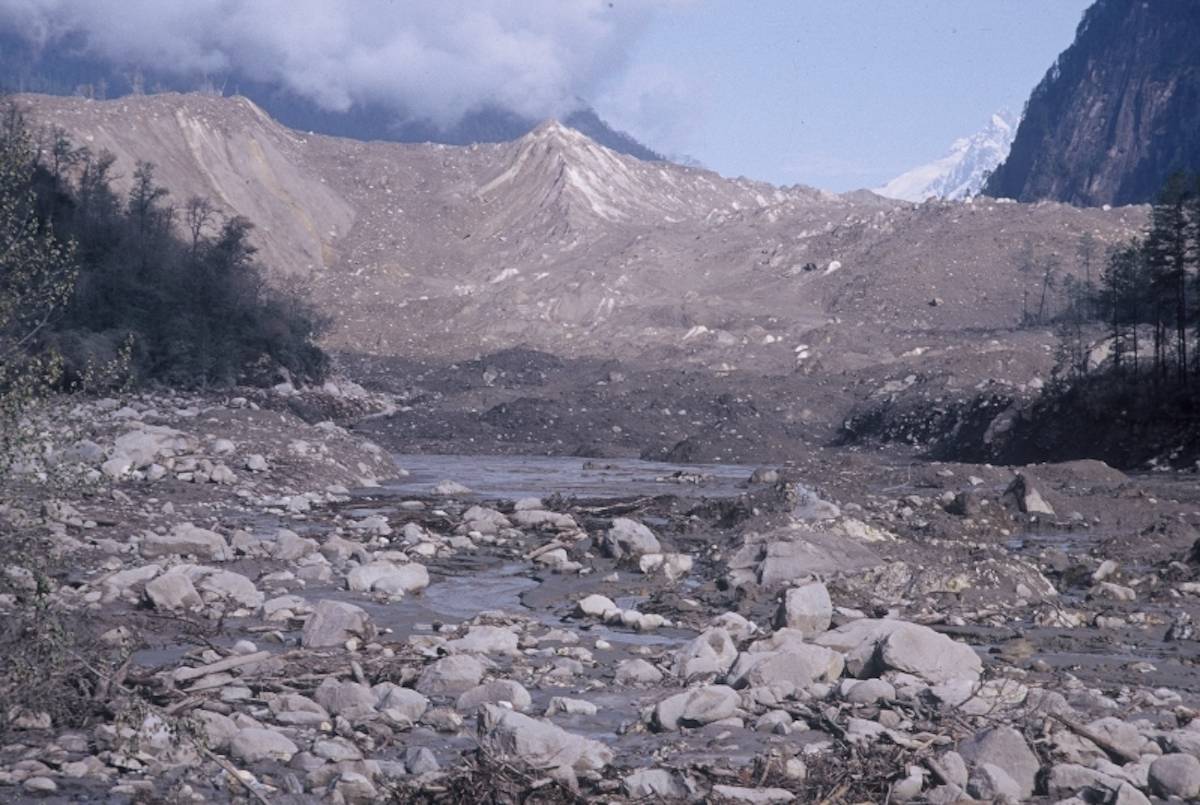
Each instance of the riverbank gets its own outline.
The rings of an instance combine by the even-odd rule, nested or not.
[[[383,449],[326,420],[308,424],[296,411],[385,411],[390,401],[345,386],[319,395],[280,390],[227,396],[158,395],[54,403],[43,430],[52,447],[1,515],[14,539],[37,550],[11,553],[5,575],[7,735],[0,753],[0,782],[13,797],[206,800],[455,801],[486,791],[515,800],[883,801],[1120,796],[1127,803],[1189,783],[1200,685],[1190,619],[1200,614],[1200,580],[1192,549],[1200,516],[1200,490],[1193,476],[1167,473],[1130,477],[1096,462],[1014,468],[922,462],[902,453],[809,448],[778,468],[704,467],[583,459],[416,458],[407,478]]]

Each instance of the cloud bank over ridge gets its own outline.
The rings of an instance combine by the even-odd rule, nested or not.
[[[656,9],[680,5],[682,0],[443,0],[21,0],[0,0],[0,25],[41,48],[79,47],[88,55],[125,68],[141,67],[182,77],[208,77],[218,84],[230,77],[278,86],[327,110],[344,111],[359,105],[384,106],[404,117],[450,126],[468,112],[492,105],[532,118],[564,115],[578,105],[578,98],[594,97],[623,71],[629,49]]]

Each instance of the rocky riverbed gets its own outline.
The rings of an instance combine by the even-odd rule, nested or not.
[[[1132,478],[1095,461],[1016,468],[923,462],[905,454],[821,449],[781,467],[695,467],[598,460],[415,459],[412,475],[387,452],[333,423],[388,411],[388,402],[347,383],[314,394],[281,388],[226,396],[155,395],[55,403],[0,519],[14,546],[5,557],[0,800],[466,802],[470,801],[942,802],[989,801],[1139,802],[1200,796],[1200,674],[1191,618],[1200,613],[1200,486],[1192,474],[1155,473]]]

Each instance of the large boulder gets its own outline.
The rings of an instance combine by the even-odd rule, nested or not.
[[[248,727],[240,730],[230,741],[230,754],[236,758],[248,763],[270,760],[288,762],[298,751],[298,747],[286,736],[279,732],[267,728]]]
[[[141,553],[144,558],[150,559],[160,557],[178,555],[190,555],[206,561],[218,561],[232,558],[232,551],[223,537],[212,531],[198,527],[190,523],[184,523],[176,526],[166,535],[150,532],[145,535],[141,545]]]
[[[568,732],[548,721],[533,718],[498,705],[486,705],[479,711],[478,730],[480,744],[492,754],[514,759],[526,766],[536,769],[569,769],[575,772],[599,771],[612,762],[613,752],[603,743]]]
[[[612,525],[606,534],[604,546],[607,555],[619,559],[626,555],[639,556],[646,554],[657,554],[663,551],[656,536],[648,527],[632,519],[618,517],[613,520]]]
[[[813,643],[845,654],[847,669],[858,678],[870,678],[890,669],[913,674],[934,685],[960,680],[978,681],[982,670],[982,662],[973,649],[925,626],[889,619],[861,619],[818,636]]]
[[[383,592],[391,596],[398,596],[419,591],[427,587],[430,581],[427,569],[419,563],[396,564],[390,561],[380,560],[356,567],[347,576],[348,589],[361,592],[370,591]]]
[[[518,654],[519,637],[512,631],[502,627],[487,625],[476,625],[470,627],[467,633],[463,637],[452,640],[447,643],[447,648],[452,651],[458,653],[491,654]]]
[[[194,451],[198,445],[196,441],[179,431],[165,426],[141,425],[140,427],[115,438],[112,456],[116,458],[124,457],[132,468],[139,469],[149,466],[161,458],[165,458]]]
[[[1178,797],[1187,801],[1195,801],[1200,795],[1200,760],[1191,755],[1179,753],[1164,755],[1152,762],[1149,771],[1149,780],[1152,793],[1162,797]]]
[[[526,711],[531,706],[532,700],[528,691],[518,682],[511,680],[493,680],[484,684],[474,687],[460,695],[456,703],[456,708],[461,711],[476,711],[481,705],[508,703],[517,711]]]
[[[257,589],[252,581],[245,576],[231,571],[215,570],[204,574],[199,583],[199,589],[204,592],[230,600],[244,607],[256,608],[262,605],[265,597],[263,593]]]
[[[393,683],[379,683],[373,687],[372,691],[376,697],[376,709],[397,723],[415,724],[425,714],[429,706],[429,700],[422,694],[412,689],[401,687]]]
[[[361,608],[347,603],[330,600],[321,600],[316,605],[312,614],[305,623],[302,633],[302,645],[306,648],[326,648],[342,646],[352,638],[368,638],[373,632],[367,612]]]
[[[459,695],[479,684],[486,670],[482,662],[470,654],[457,654],[442,658],[426,667],[419,677],[415,687],[418,692],[427,695]]]
[[[844,668],[844,662],[840,654],[823,647],[792,643],[779,650],[770,652],[743,652],[726,677],[726,682],[736,688],[751,687],[768,687],[781,690],[789,695],[797,691],[804,690],[817,682],[832,682],[839,678]]]
[[[694,677],[707,675],[716,676],[726,673],[737,659],[738,653],[737,648],[726,629],[714,627],[706,630],[679,650],[676,654],[674,673],[685,681]]]
[[[333,715],[343,715],[354,721],[374,714],[378,698],[373,690],[364,684],[352,681],[341,681],[331,678],[326,678],[313,694],[317,704]]]
[[[818,526],[798,526],[776,530],[750,540],[729,559],[730,579],[735,586],[754,584],[769,589],[793,583],[797,579],[861,570],[880,565],[882,561],[877,554],[859,542]]]
[[[1023,473],[1018,473],[1010,485],[1006,490],[1003,497],[1015,505],[1020,512],[1032,515],[1039,515],[1047,517],[1055,517],[1055,511],[1045,500],[1029,479]]]
[[[684,727],[698,727],[736,715],[740,702],[740,698],[736,691],[724,685],[706,685],[671,696],[658,703],[653,712],[653,726],[661,731],[671,731]]]
[[[1020,732],[1009,726],[998,726],[979,733],[959,746],[958,752],[967,762],[977,766],[986,763],[999,768],[1018,785],[1021,799],[1028,799],[1033,795],[1040,763]]]
[[[813,637],[828,630],[832,621],[833,605],[825,585],[816,580],[787,589],[776,614],[776,627],[797,629],[807,637]]]
[[[156,609],[169,611],[194,609],[202,606],[202,601],[190,578],[182,572],[168,572],[148,582],[145,587],[146,596]]]

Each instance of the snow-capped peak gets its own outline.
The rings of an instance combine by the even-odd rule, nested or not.
[[[1006,110],[992,115],[988,125],[978,133],[955,141],[947,155],[941,159],[913,169],[895,178],[874,191],[880,195],[906,201],[921,202],[933,197],[956,200],[973,196],[981,189],[988,174],[1007,158],[1016,130],[1016,118]]]

